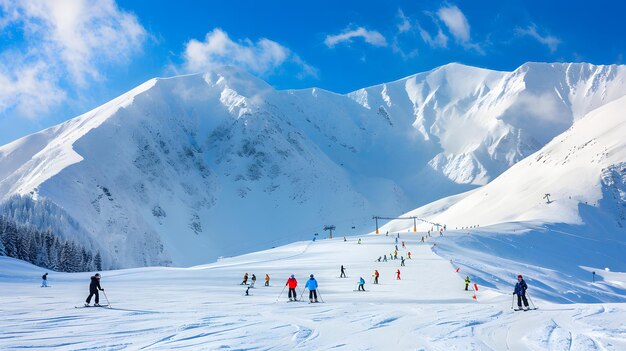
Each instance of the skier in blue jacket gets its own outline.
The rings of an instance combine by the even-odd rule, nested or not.
[[[530,308],[529,307],[528,301],[526,297],[526,291],[528,287],[526,283],[523,279],[522,275],[518,275],[518,281],[515,286],[513,294],[518,296],[518,309],[522,309],[522,300],[526,309]]]
[[[305,288],[309,290],[309,298],[310,302],[318,302],[317,296],[317,292],[318,284],[312,273],[310,277],[305,286]]]
[[[363,278],[364,277],[360,277],[358,288],[359,291],[365,291],[364,287],[365,281]]]

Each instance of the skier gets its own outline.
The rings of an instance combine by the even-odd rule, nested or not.
[[[309,300],[311,303],[314,302],[318,302],[317,295],[318,282],[316,281],[313,274],[311,274],[310,277],[305,286],[309,291]]]
[[[403,250],[405,247],[405,243],[406,242],[402,241],[402,246]]]
[[[385,235],[388,236],[389,232],[387,231]]]
[[[399,249],[398,250],[398,246],[396,243],[395,247],[395,251],[398,251]]]
[[[405,260],[403,256],[401,256],[401,266],[405,266]]]
[[[396,273],[396,278],[397,280],[401,280],[400,273],[401,275],[399,268]]]
[[[374,284],[378,284],[379,274],[379,273],[376,269],[373,276],[374,276]]]
[[[252,274],[251,283],[251,288],[254,288],[255,283],[257,279],[255,275],[256,274]]]
[[[465,281],[465,290],[468,291],[468,287],[470,283],[470,281],[469,276],[466,276]]]
[[[45,273],[42,277],[42,283],[41,287],[48,287],[47,283],[47,279],[48,273]]]
[[[411,259],[411,252],[410,251],[406,254],[408,255],[408,259]]]
[[[377,262],[381,262],[382,258],[382,256],[379,256],[378,260],[377,258]]]
[[[421,242],[424,242],[424,236],[421,237]]]
[[[365,291],[364,287],[365,281],[361,276],[360,279],[358,283],[358,290],[361,291]]]
[[[517,280],[518,278],[518,281],[515,286],[513,294],[518,296],[518,309],[522,310],[522,301],[523,301],[526,311],[527,309],[528,311],[529,307],[528,301],[526,297],[527,284],[526,283],[523,279],[522,275],[518,275]]]
[[[266,274],[265,279],[265,286],[269,286],[270,284],[270,278],[268,274]]]
[[[387,262],[387,258],[386,253],[383,258],[383,262]]]
[[[358,242],[358,244],[361,244],[361,240],[359,237]]]
[[[345,236],[344,237],[343,239],[345,239],[342,241],[347,242],[347,240]]]
[[[398,241],[398,237],[396,237],[395,239],[395,243],[397,246]],[[399,234],[398,233],[398,235],[399,235]]]
[[[242,283],[239,285],[247,285],[248,275],[247,271],[244,275]]]
[[[297,301],[297,292],[296,294],[297,281],[294,276],[293,273],[287,281],[285,285],[289,287],[288,298],[289,296],[289,301]]]
[[[397,256],[398,253],[397,250],[394,252],[394,260],[398,259]]]
[[[345,269],[343,265],[341,265],[341,271],[340,278],[346,278]]]
[[[95,296],[95,302],[94,306],[100,306],[99,301],[99,291],[97,290],[104,291],[104,290],[100,285],[100,281],[101,277],[99,273],[96,273],[95,275],[90,278],[91,279],[89,289],[89,295],[86,300],[85,306],[89,306],[92,296],[96,295]]]

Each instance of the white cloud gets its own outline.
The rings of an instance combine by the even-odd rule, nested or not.
[[[467,19],[460,9],[457,6],[441,7],[437,12],[439,18],[446,26],[450,32],[455,38],[461,42],[469,42],[470,38],[470,27],[469,23]]]
[[[433,36],[427,31],[420,26],[419,29],[420,35],[423,40],[427,44],[432,47],[443,47],[443,48],[447,47],[448,38],[443,32],[441,28],[438,28],[437,34]]]
[[[538,33],[537,28],[535,24],[531,24],[526,28],[516,28],[517,34],[524,36],[529,36],[535,39],[540,43],[548,47],[551,53],[556,52],[558,45],[562,42],[556,37],[551,35],[547,35],[543,36]]]
[[[372,31],[368,30],[363,27],[358,27],[354,29],[346,28],[342,33],[334,35],[328,35],[324,41],[325,45],[330,48],[344,42],[349,43],[355,38],[362,38],[365,42],[374,46],[384,47],[388,45],[386,40],[384,36],[380,33],[376,31]]]
[[[147,35],[145,30],[134,15],[119,9],[113,0],[59,0],[49,1],[27,0],[0,0],[0,29],[22,33],[23,41],[12,42],[13,46],[0,51],[0,113],[15,108],[18,113],[28,117],[33,117],[62,102],[68,94],[68,86],[86,87],[94,81],[102,80],[102,70],[111,64],[125,62],[134,53],[140,50]]]
[[[403,9],[399,9],[398,12],[397,16],[399,20],[399,22],[397,26],[398,33],[405,33],[411,30],[412,29],[412,25],[410,19],[406,16],[402,10]]]
[[[206,34],[204,41],[200,41],[193,39],[186,44],[183,55],[184,61],[183,66],[185,70],[192,72],[198,72],[210,69],[215,66],[228,65],[237,66],[261,75],[270,73],[279,67],[289,63],[294,64],[300,68],[300,77],[309,76],[317,77],[317,70],[305,62],[288,48],[276,42],[266,38],[259,39],[256,43],[248,39],[237,42],[232,40],[224,30],[216,28],[210,32]]]

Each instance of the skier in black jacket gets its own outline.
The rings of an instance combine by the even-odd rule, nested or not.
[[[513,294],[518,296],[518,309],[522,309],[522,303],[523,301],[526,311],[527,309],[528,311],[529,307],[528,301],[526,295],[526,291],[528,287],[522,276],[523,275],[518,275],[518,281],[515,286]]]
[[[104,291],[104,290],[100,285],[100,279],[101,277],[99,273],[96,273],[95,275],[91,277],[91,283],[90,281],[89,291],[90,293],[86,300],[86,302],[85,306],[89,306],[92,296],[96,295],[95,296],[95,302],[94,306],[100,306],[99,301],[99,291],[97,290]]]

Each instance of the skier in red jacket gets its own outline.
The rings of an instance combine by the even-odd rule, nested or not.
[[[297,280],[296,280],[294,275],[292,274],[288,279],[286,283],[286,287],[287,285],[289,289],[288,296],[290,301],[296,301],[297,299],[296,286],[297,288]]]
[[[399,268],[396,273],[396,278],[397,280],[401,280],[400,273],[401,275]]]

